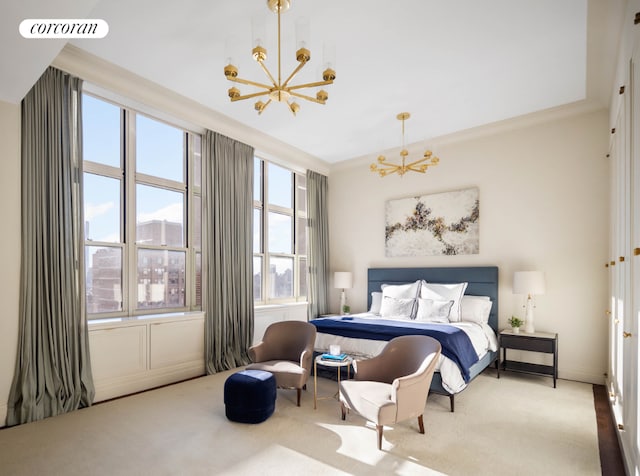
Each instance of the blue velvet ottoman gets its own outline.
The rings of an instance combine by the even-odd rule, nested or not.
[[[243,370],[229,376],[225,382],[224,391],[225,414],[229,420],[244,423],[261,423],[270,417],[274,413],[276,396],[276,380],[272,373],[260,370]]]

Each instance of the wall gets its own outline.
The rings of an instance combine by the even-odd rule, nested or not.
[[[608,146],[607,112],[603,110],[571,116],[442,145],[436,150],[442,161],[424,175],[413,173],[400,177],[395,175],[382,178],[368,170],[368,164],[356,159],[351,166],[340,165],[332,169],[329,182],[330,243],[332,271],[353,271],[354,287],[346,293],[353,312],[365,311],[367,271],[368,267],[394,267],[496,265],[500,268],[499,309],[500,327],[506,327],[506,320],[513,314],[523,316],[523,297],[512,295],[512,277],[515,270],[543,270],[547,275],[547,293],[537,298],[536,330],[559,332],[559,373],[561,378],[602,383],[607,361],[606,322],[605,318],[607,278],[605,266],[608,252],[608,164],[605,158]],[[480,187],[480,254],[464,256],[429,256],[405,258],[386,258],[384,249],[385,205],[386,200],[467,188]],[[337,310],[339,298],[337,290],[332,289],[331,308]],[[422,154],[422,150],[411,150],[410,158]],[[399,156],[396,150],[389,157]]]
[[[2,268],[0,275],[0,302],[2,302],[2,312],[0,316],[0,426],[4,425],[7,408],[7,402],[14,370],[17,346],[19,303],[20,257],[20,186],[20,106],[0,101],[0,161],[2,165],[2,174],[0,174],[0,201],[3,205],[0,209],[0,223],[2,223],[2,234],[0,250],[0,261]]]

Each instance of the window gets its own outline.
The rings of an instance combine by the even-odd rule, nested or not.
[[[259,303],[294,301],[305,301],[307,293],[306,223],[306,177],[269,162],[254,158],[254,234],[253,238],[254,262],[254,300]]]
[[[201,308],[201,136],[85,93],[83,98],[83,131],[86,298],[88,318],[95,318],[116,315],[133,315],[148,312],[170,312]]]

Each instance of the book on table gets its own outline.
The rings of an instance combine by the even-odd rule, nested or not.
[[[323,353],[321,358],[322,360],[327,361],[339,362],[344,361],[348,358],[347,354],[343,353],[336,355],[331,354],[327,353]]]

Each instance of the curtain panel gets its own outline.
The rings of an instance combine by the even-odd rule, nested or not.
[[[308,207],[307,214],[309,235],[308,240],[309,286],[309,299],[308,316],[310,320],[328,312],[329,248],[328,205],[328,177],[308,169],[306,176],[307,182],[307,197]]]
[[[207,373],[211,374],[248,364],[249,360],[247,351],[252,342],[254,329],[253,262],[253,171],[254,151],[252,147],[208,130],[203,140],[203,225],[205,232],[203,251],[203,270],[205,284],[203,288],[203,304],[205,311],[205,364]]]
[[[85,317],[83,246],[81,80],[54,68],[49,68],[22,100],[21,179],[21,233],[22,239],[21,258],[20,313],[18,352],[8,405],[7,426],[38,420],[91,405],[94,393],[88,345],[88,330]]]

